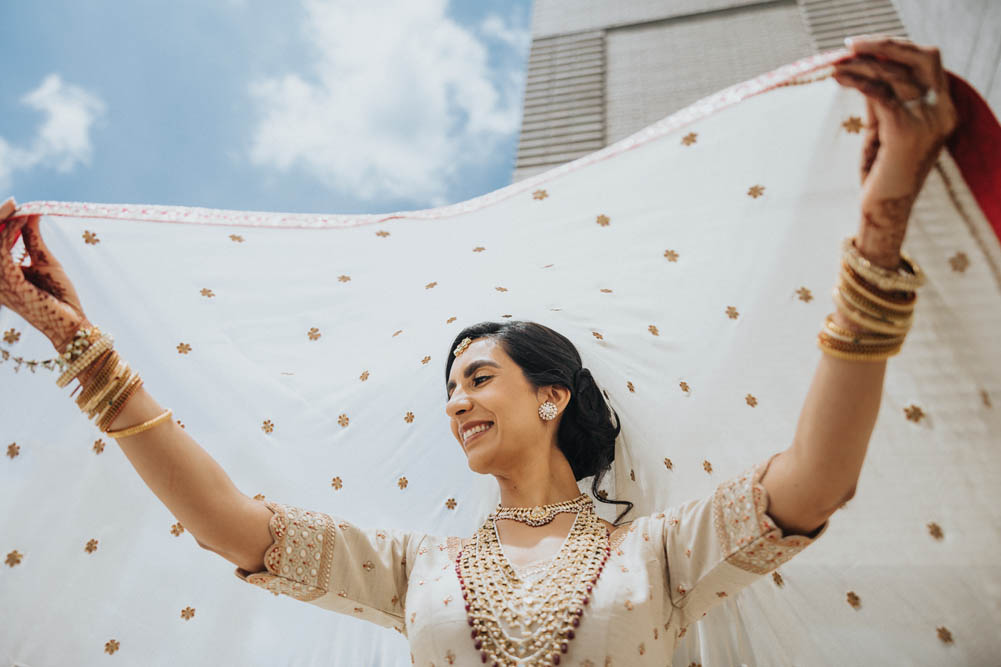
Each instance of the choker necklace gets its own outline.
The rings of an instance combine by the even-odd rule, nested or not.
[[[488,520],[503,519],[510,519],[522,522],[535,527],[545,525],[552,521],[557,514],[564,512],[579,513],[587,504],[593,504],[586,494],[581,494],[575,499],[547,505],[530,507],[502,507],[499,503],[496,510],[488,516]]]
[[[473,543],[458,554],[455,566],[463,597],[472,639],[482,661],[495,667],[548,664],[559,665],[580,623],[582,614],[610,554],[609,532],[594,511],[593,501],[583,493],[577,500],[532,508],[498,508],[498,512],[491,514],[474,536]],[[500,518],[520,518],[523,513],[544,524],[561,511],[576,511],[564,508],[571,505],[580,507],[566,541],[541,576],[520,575],[507,559],[496,533],[496,514],[514,514]]]

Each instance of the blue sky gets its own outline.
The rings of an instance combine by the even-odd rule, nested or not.
[[[0,197],[13,194],[19,202],[49,200],[185,205],[248,210],[332,213],[372,213],[424,208],[465,200],[510,184],[515,158],[530,37],[531,0],[292,0],[283,3],[258,0],[136,0],[132,2],[37,0],[0,3],[0,22],[6,34],[0,45]]]

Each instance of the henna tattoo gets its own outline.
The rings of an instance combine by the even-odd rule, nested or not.
[[[897,268],[900,263],[900,252],[906,229],[906,216],[903,224],[882,224],[879,219],[868,211],[863,211],[864,222],[857,236],[857,245],[861,254],[877,265],[893,269]],[[885,199],[879,207],[894,210],[900,210],[900,204],[887,204]]]
[[[21,267],[26,280],[40,289],[50,294],[61,301],[65,301],[66,297],[66,292],[62,285],[58,282],[49,274],[41,270],[37,267],[32,266],[28,267]]]
[[[874,130],[868,134],[867,141],[864,147],[863,152],[861,168],[861,181],[864,183],[876,159],[880,144],[878,133]]]

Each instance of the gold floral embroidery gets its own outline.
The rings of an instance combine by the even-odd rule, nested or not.
[[[540,189],[533,192],[533,198],[537,200],[542,200],[548,197],[548,193],[544,190]]]
[[[679,386],[682,391],[687,393],[690,392],[690,387],[688,383],[684,381],[679,382]]]
[[[746,403],[750,406],[754,408],[757,404],[757,398],[750,394],[747,394],[745,398]]]
[[[970,263],[968,257],[965,253],[958,251],[955,255],[948,260],[953,271],[962,273],[967,269]]]
[[[775,584],[780,587],[784,586],[784,581],[781,575],[777,570],[772,573],[772,577]]]
[[[918,422],[922,419],[925,415],[921,408],[913,404],[904,409],[907,419],[911,421]]]
[[[90,244],[94,245],[100,242],[96,234],[88,230],[85,230],[82,236],[86,244]]]
[[[12,442],[7,449],[7,456],[12,459],[19,455],[20,447],[15,443],[17,442]]]
[[[177,345],[177,349],[178,353],[183,354],[188,354],[192,349],[191,345],[183,342]]]
[[[402,330],[398,330],[393,333],[392,337],[396,337],[404,331]]]
[[[497,286],[496,288],[495,286],[495,290],[499,292],[506,292],[509,290],[506,288],[501,286]]]
[[[371,572],[375,567],[371,560],[367,560],[362,564],[362,568],[367,572]]]
[[[185,530],[183,526],[180,522],[176,522],[176,523],[172,525],[170,530],[171,534],[175,536],[179,536],[185,532]]]
[[[329,581],[335,538],[335,521],[326,514],[304,510],[296,507],[265,501],[264,505],[273,512],[269,525],[273,543],[264,554],[265,572],[253,573],[237,568],[236,575],[249,583],[256,585],[277,595],[281,593],[302,601],[312,601],[326,594],[325,585]]]
[[[613,293],[613,289],[603,288],[599,290],[602,293]]]
[[[345,414],[341,414],[338,418],[338,422],[341,427],[347,427],[349,423],[349,417]]]
[[[331,483],[332,487],[336,490],[340,490],[343,485],[341,478],[339,476],[333,478]]]
[[[813,298],[812,294],[810,290],[804,286],[797,290],[798,298],[805,302],[810,302]]]
[[[99,439],[94,442],[92,449],[98,454],[103,453],[105,446],[103,439]]]
[[[447,324],[451,324],[452,322],[456,321],[457,317],[453,316],[447,319],[446,322]]]
[[[359,377],[360,381],[365,381],[369,378],[369,374],[370,375],[368,370],[366,370],[362,372],[362,373]]]
[[[390,232],[384,230],[381,230],[374,233],[381,238],[389,237],[390,236]]]
[[[85,546],[85,551],[88,553],[92,553],[97,550],[98,546],[98,539],[90,539]]]
[[[272,433],[274,429],[274,425],[271,420],[264,420],[261,428],[264,432],[268,433]]]
[[[650,333],[656,336],[659,336],[659,332],[658,328],[654,325],[649,325],[648,329]]]
[[[425,289],[430,289],[434,288],[437,284],[437,282],[431,282],[425,285]]]
[[[703,463],[703,467],[705,471],[709,474],[712,474],[712,464],[708,460],[704,460]]]
[[[670,458],[665,457],[664,462],[665,467],[670,470],[674,469],[673,468],[673,463]]]
[[[414,421],[415,417],[413,413],[414,412],[409,411],[405,414],[404,419],[406,423],[411,423]]]
[[[486,248],[481,246],[478,246],[473,249],[473,252],[481,252],[485,251]]]
[[[692,145],[692,144],[696,143],[697,139],[697,133],[691,132],[686,135],[681,139],[681,143],[686,146]]]
[[[644,655],[645,653],[645,644],[641,642],[638,648],[638,651],[640,655]]]
[[[664,256],[671,262],[677,262],[679,255],[676,251],[669,249],[664,251]]]
[[[448,650],[446,653],[446,659],[450,665],[454,664],[455,659],[456,657],[452,650]]]
[[[846,600],[849,605],[856,609],[859,609],[861,605],[859,596],[853,591],[849,591],[846,595]]]
[[[635,393],[635,388],[632,382],[631,381],[627,381],[627,387],[629,391]]]
[[[265,499],[265,495],[260,493],[257,493],[253,498],[254,500],[258,500],[260,501]]]
[[[767,490],[759,482],[773,457],[764,462],[759,463],[745,473],[721,483],[717,488],[712,499],[713,522],[718,540],[726,561],[735,567],[757,574],[764,574],[772,571],[810,544],[826,530],[827,523],[812,537],[797,535],[784,535],[765,510],[767,503]]]
[[[592,334],[596,339],[600,340],[603,340],[603,335],[597,332],[593,331],[592,330]]]
[[[406,477],[401,477],[398,481],[398,485],[401,490],[405,489],[408,485],[408,481]]]
[[[603,226],[608,226],[611,220],[605,215],[601,214],[597,216],[596,221],[598,225]]]
[[[511,314],[504,314],[500,316],[503,318],[510,318],[514,316]]]
[[[635,474],[634,469],[630,469],[630,475],[631,481],[635,482]]]
[[[350,276],[346,275],[341,275],[337,277],[340,282],[348,282],[351,280]]]
[[[727,316],[731,319],[737,319],[739,315],[737,309],[733,306],[728,306],[726,310]]]
[[[759,185],[755,185],[750,187],[747,193],[750,196],[755,199],[763,195],[765,187]]]
[[[204,288],[200,290],[200,294],[203,296],[208,297],[210,298],[215,296],[214,291],[208,288]]]
[[[114,654],[120,648],[120,644],[116,639],[112,639],[105,643],[105,652],[109,654]]]
[[[17,343],[20,338],[21,334],[13,328],[12,328],[4,332],[3,339],[5,343],[12,344]]]
[[[240,235],[234,234],[232,234],[228,236],[232,241],[241,243],[244,242],[244,238]]]
[[[722,598],[727,597],[727,593],[724,591],[717,591],[716,594],[718,598]]]
[[[453,510],[456,506],[456,500],[453,498],[449,498],[446,502],[446,507],[451,510]]]
[[[849,133],[859,134],[864,125],[861,118],[856,116],[851,116],[842,123],[842,127]]]
[[[21,553],[16,550],[8,553],[6,557],[6,564],[11,567],[21,563],[23,556]]]
[[[431,357],[430,356],[426,356],[422,358],[421,362],[424,366],[425,365],[431,360]]]
[[[195,609],[189,606],[181,611],[181,616],[186,620],[190,620],[195,614]]]
[[[317,327],[311,327],[307,334],[308,338],[311,340],[315,340],[319,339],[322,335]]]
[[[953,644],[953,639],[951,633],[946,627],[942,626],[937,628],[937,634],[940,640],[944,643],[949,644]]]
[[[929,522],[927,526],[930,535],[937,540],[943,539],[943,532],[941,528],[938,524],[934,522]]]

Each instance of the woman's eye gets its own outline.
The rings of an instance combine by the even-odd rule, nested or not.
[[[474,385],[474,386],[478,386],[478,381],[483,380],[491,378],[493,376],[479,376],[479,377],[473,379]]]

